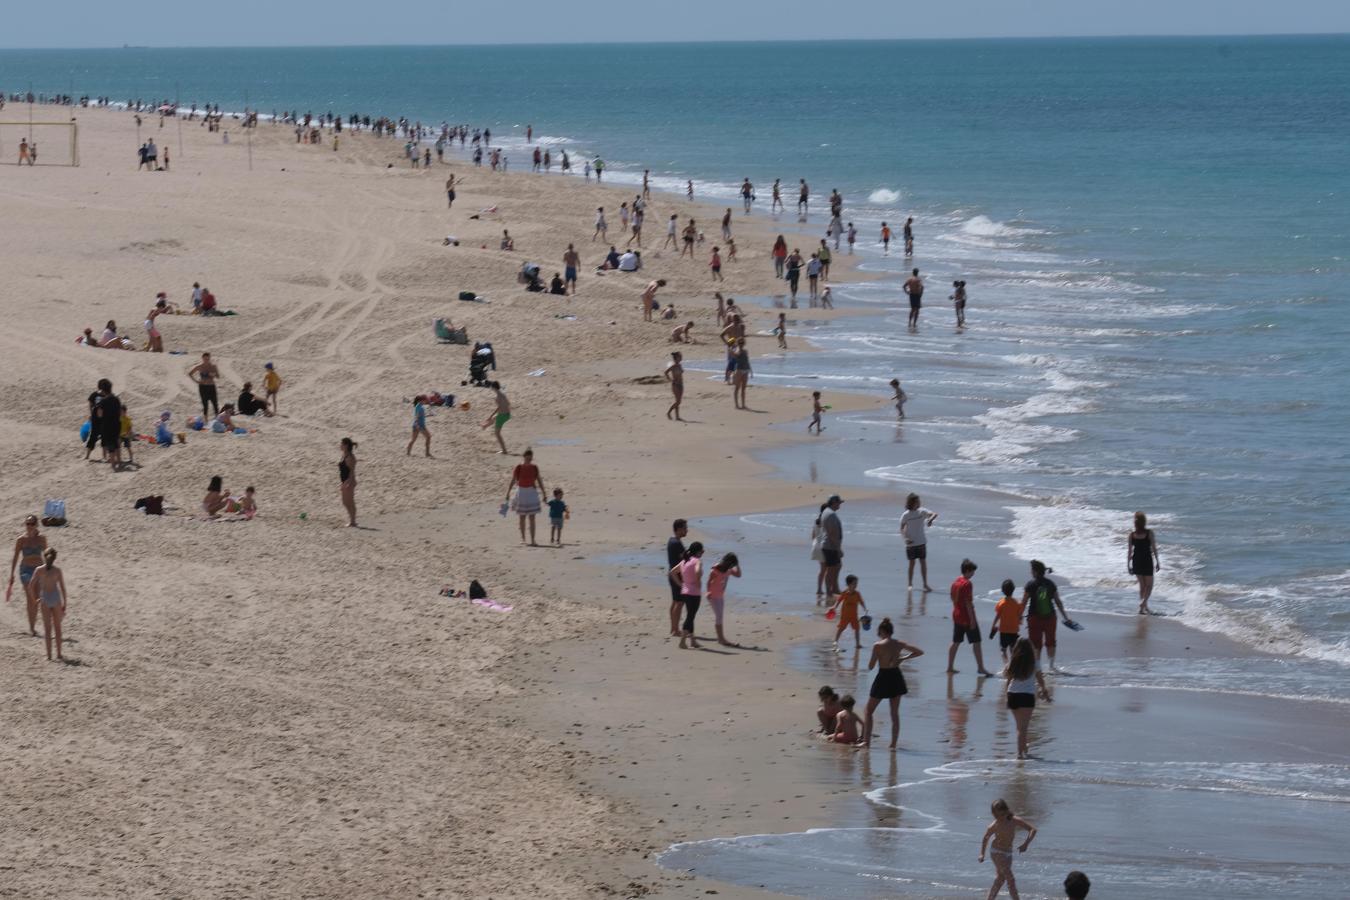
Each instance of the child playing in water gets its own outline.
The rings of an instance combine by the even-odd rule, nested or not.
[[[813,413],[811,421],[808,425],[808,434],[814,428],[819,436],[822,429],[821,420],[823,409],[821,402],[821,392],[817,391],[813,393]]]
[[[786,334],[786,314],[780,312],[777,325],[774,330],[777,336],[777,344],[780,349],[787,349]]]
[[[841,709],[838,695],[829,685],[821,687],[818,693],[821,705],[817,711],[820,732],[827,735],[833,733],[835,721]]]
[[[904,392],[898,379],[892,379],[890,385],[894,390],[893,399],[896,406],[898,419],[905,419],[904,405],[908,398],[906,393]]]
[[[547,502],[550,524],[550,543],[561,545],[561,535],[565,519],[569,517],[569,509],[563,499],[564,493],[561,488],[555,488],[553,492],[553,498]]]
[[[1016,584],[1010,579],[1005,579],[1001,586],[1003,596],[997,601],[995,609],[995,623],[990,632],[990,640],[998,635],[1004,664],[1007,665],[1010,651],[1017,642],[1023,606],[1014,596]]]
[[[996,869],[996,877],[986,900],[995,900],[1005,883],[1011,900],[1020,900],[1012,870],[1012,849],[1018,828],[1028,832],[1027,837],[1018,848],[1018,852],[1025,852],[1037,833],[1035,826],[1014,814],[1005,800],[999,799],[992,804],[991,809],[994,819],[985,831],[982,841],[979,862],[983,862],[987,851]],[[993,847],[988,848],[992,837]]]
[[[855,703],[855,698],[851,695],[844,695],[839,702],[841,709],[836,717],[834,733],[828,736],[827,740],[835,743],[852,745],[859,742],[859,725],[862,720],[853,710]]]
[[[838,596],[834,607],[838,610],[839,620],[833,646],[834,652],[839,652],[838,642],[846,627],[852,626],[855,634],[855,649],[861,649],[858,610],[860,606],[865,612],[867,608],[863,599],[857,588],[859,581],[858,576],[850,574],[845,579],[846,589]]]

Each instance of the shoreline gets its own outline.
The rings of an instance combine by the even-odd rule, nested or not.
[[[474,225],[458,253],[437,247],[445,220],[416,207],[440,182],[404,169],[378,169],[394,147],[293,152],[284,140],[263,145],[253,183],[243,182],[239,145],[194,147],[192,188],[141,181],[123,194],[100,174],[68,187],[50,178],[45,197],[0,172],[0,192],[20,204],[35,233],[11,235],[25,261],[13,296],[37,297],[41,329],[5,337],[22,363],[61,369],[5,388],[53,397],[61,416],[78,407],[95,359],[71,350],[64,330],[82,318],[137,315],[151,292],[146,270],[176,289],[197,273],[242,314],[234,321],[169,320],[168,345],[221,348],[232,384],[275,357],[287,378],[287,416],[240,440],[199,435],[167,457],[148,447],[146,468],[117,484],[95,466],[73,466],[71,431],[24,407],[14,413],[7,459],[41,448],[32,483],[4,491],[6,509],[62,491],[77,517],[59,539],[71,578],[96,597],[73,622],[86,664],[57,686],[13,635],[5,698],[17,716],[16,747],[63,733],[76,763],[96,756],[106,788],[83,785],[109,808],[76,834],[97,847],[120,819],[182,829],[178,840],[131,841],[133,862],[174,886],[161,861],[171,857],[210,892],[240,887],[232,871],[260,871],[278,893],[331,866],[309,889],[325,896],[358,889],[405,897],[450,883],[481,893],[765,896],[759,891],[658,869],[653,858],[676,838],[806,827],[837,815],[856,793],[858,770],[840,767],[839,748],[802,747],[815,696],[799,657],[820,639],[820,622],[762,597],[781,556],[768,549],[733,589],[731,638],[769,647],[730,656],[675,653],[663,630],[665,592],[654,584],[670,519],[808,508],[834,489],[829,483],[779,479],[764,454],[832,446],[786,431],[810,412],[797,389],[755,386],[751,419],[726,407],[723,387],[689,378],[690,427],[659,422],[666,389],[643,383],[665,360],[665,331],[634,321],[640,282],[678,272],[701,329],[709,321],[707,272],[655,254],[639,280],[584,275],[578,299],[523,294],[510,278],[528,254],[472,250],[508,225],[523,247],[587,232],[584,182],[541,184],[519,169],[499,179],[458,160],[445,168],[469,176],[463,199],[500,202],[502,221]],[[408,411],[394,398],[460,381],[462,350],[429,345],[430,318],[448,313],[497,345],[518,417],[507,429],[513,453],[533,442],[550,487],[561,477],[576,511],[563,550],[521,548],[494,511],[510,470],[477,427],[479,414],[435,413],[436,461],[399,456]],[[264,516],[246,526],[128,518],[126,495],[159,490],[184,500],[211,469],[244,470],[261,485]],[[180,358],[117,354],[95,358],[129,393],[140,421],[158,406],[193,407]],[[362,513],[373,534],[334,531],[337,514],[327,449],[355,422],[363,448]],[[1247,722],[1236,747],[1272,748],[1288,715],[1266,700],[1220,700]],[[235,807],[220,826],[259,836],[263,854],[184,826],[208,810],[190,801],[196,789]],[[431,597],[443,583],[475,577],[516,610],[507,616]],[[44,242],[74,232],[82,248],[71,292],[50,289]],[[1113,735],[1109,713],[1063,698],[1097,751]],[[766,240],[747,240],[734,284],[757,287],[767,274]],[[6,777],[5,788],[43,816],[59,818],[61,803],[34,795],[51,784]],[[940,656],[945,596],[906,620]],[[942,540],[933,569],[948,572],[964,546],[1004,562],[1009,554],[978,539]],[[918,695],[901,744],[941,732],[944,720]],[[1149,709],[1186,740],[1192,703],[1145,700]],[[1144,640],[1089,617],[1084,647]],[[140,874],[114,867],[106,882],[76,881],[83,895],[112,895]],[[882,519],[896,489],[842,490],[855,510],[874,497]],[[1144,624],[1169,648],[1190,639],[1165,621]],[[1335,728],[1316,725],[1307,743],[1333,758]],[[9,828],[18,859],[37,852],[40,839]],[[79,713],[67,721],[34,700],[47,692]],[[886,404],[841,393],[837,415]],[[95,714],[126,705],[107,731],[85,731]],[[472,284],[490,304],[457,304],[445,298]],[[266,860],[285,854],[310,861],[290,875]],[[68,300],[97,277],[103,290],[76,309]],[[702,212],[705,206],[662,195],[652,206]],[[536,872],[517,871],[523,848],[549,861]],[[895,553],[880,539],[860,556],[893,562]],[[999,740],[976,715],[968,729],[988,746]],[[192,598],[180,622],[166,619],[184,587]],[[187,727],[158,716],[165,703],[186,710]],[[160,645],[172,638],[189,652],[160,661]],[[1190,645],[1228,652],[1216,636],[1202,634]],[[793,576],[810,574],[801,534]],[[145,766],[100,755],[98,739]],[[262,578],[216,560],[252,560]],[[763,215],[736,229],[778,231]],[[141,586],[137,597],[111,590],[104,580]],[[167,561],[185,566],[176,579],[155,577]],[[85,213],[75,227],[54,217],[73,207]],[[618,551],[635,560],[618,573],[607,560]],[[107,137],[103,159],[120,159],[120,143]],[[341,178],[343,195],[321,204]],[[463,390],[480,411],[485,395]]]

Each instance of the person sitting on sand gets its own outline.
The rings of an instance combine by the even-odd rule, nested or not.
[[[628,272],[634,272],[641,269],[641,261],[640,252],[629,250],[621,255],[617,267],[619,271]]]
[[[566,290],[565,283],[562,277],[561,273],[556,272],[550,282],[549,294],[556,295],[566,296]]]
[[[216,475],[210,479],[207,492],[202,503],[202,509],[208,518],[217,518],[222,511],[226,510],[231,502],[228,492],[224,490],[222,476]]]
[[[691,332],[695,322],[691,321],[685,325],[675,328],[672,332],[670,338],[670,342],[683,343],[695,343],[691,336]]]
[[[514,240],[510,235],[508,230],[504,229],[503,232],[503,236],[500,243],[500,249],[504,251],[515,251]]]
[[[246,520],[250,520],[256,516],[258,511],[256,500],[256,491],[254,486],[248,486],[242,496],[236,499],[238,512],[240,512]]]
[[[832,734],[837,717],[841,708],[838,694],[827,684],[819,689],[818,694],[821,704],[817,711],[820,734]]]
[[[107,323],[98,343],[99,346],[106,349],[121,349],[121,338],[118,332],[116,324],[114,320],[109,320]]]
[[[200,314],[204,316],[217,316],[222,314],[218,307],[216,298],[212,292],[207,288],[203,288],[200,309]]]
[[[862,723],[861,718],[853,711],[856,700],[851,694],[846,694],[839,701],[841,709],[836,717],[834,733],[827,736],[827,741],[839,744],[853,745],[858,743],[860,739],[859,727]]]
[[[678,314],[672,302],[666,306],[662,311],[660,315],[662,320],[674,320]]]
[[[233,416],[236,411],[234,405],[227,403],[220,410],[211,425],[211,430],[216,433],[229,433],[233,431],[235,427],[233,420]]]
[[[250,416],[261,414],[269,417],[273,415],[266,401],[257,397],[253,391],[252,382],[245,382],[238,397],[236,407],[240,413]]]
[[[95,347],[100,346],[92,333],[92,328],[85,328],[81,336],[76,339],[75,344]]]
[[[617,270],[620,264],[621,258],[615,246],[611,246],[608,253],[601,264],[596,271]]]

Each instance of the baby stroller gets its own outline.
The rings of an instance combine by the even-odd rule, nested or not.
[[[496,367],[494,352],[490,342],[475,343],[471,358],[469,372],[469,382],[476,386],[483,386],[488,380],[487,374],[489,369],[495,371]]]
[[[518,277],[518,282],[525,284],[525,290],[532,292],[545,292],[545,286],[540,277],[540,267],[536,264],[527,262],[523,265]]]

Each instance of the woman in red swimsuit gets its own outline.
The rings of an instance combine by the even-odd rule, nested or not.
[[[545,489],[539,469],[533,462],[533,452],[528,448],[523,455],[523,461],[515,467],[507,490],[506,501],[510,504],[512,488],[516,488],[515,510],[518,515],[522,543],[526,541],[526,527],[528,518],[528,543],[532,546],[536,546],[536,515],[540,512]]]

